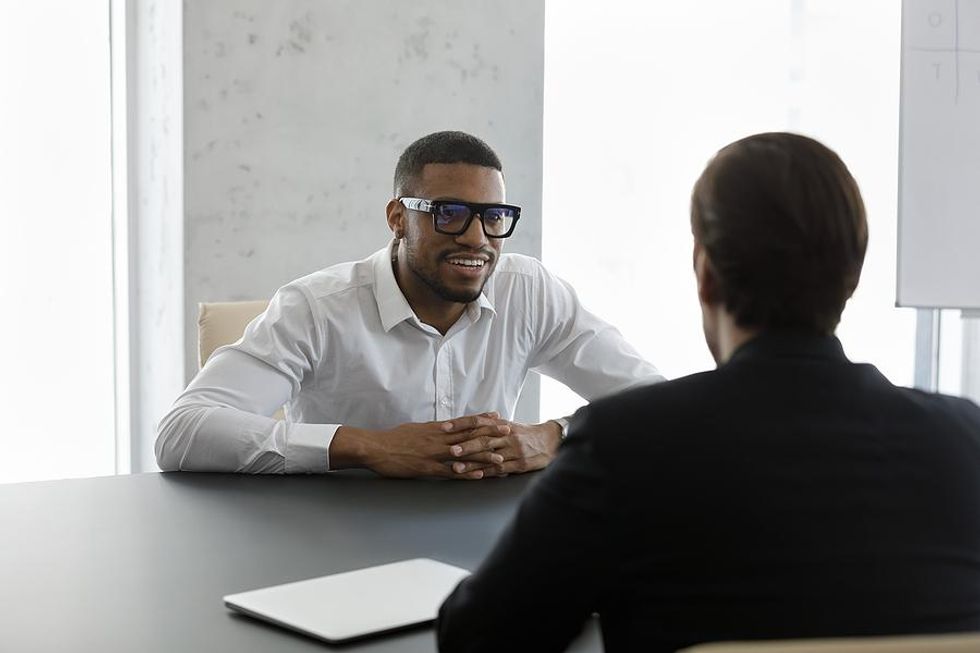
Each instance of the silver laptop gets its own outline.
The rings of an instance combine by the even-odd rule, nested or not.
[[[224,596],[223,601],[228,608],[330,643],[338,643],[431,622],[436,618],[439,606],[459,582],[469,574],[467,570],[430,559],[419,558]]]

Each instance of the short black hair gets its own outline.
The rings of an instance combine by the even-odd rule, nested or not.
[[[815,140],[796,134],[778,132],[753,135],[726,146],[712,159],[694,187],[691,210],[692,229],[697,240],[705,249],[709,264],[719,283],[719,298],[741,327],[797,330],[828,335],[834,332],[845,304],[857,286],[866,251],[868,232],[865,210],[858,185],[837,153]]]
[[[394,192],[396,197],[405,195],[420,176],[425,165],[436,163],[450,164],[455,163],[464,163],[487,167],[502,171],[502,165],[498,156],[489,145],[479,138],[460,131],[442,131],[430,134],[417,140],[407,147],[398,160],[394,175]]]

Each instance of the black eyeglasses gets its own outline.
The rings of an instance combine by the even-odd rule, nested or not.
[[[473,219],[479,215],[484,233],[488,238],[507,238],[512,234],[520,215],[521,208],[516,205],[471,203],[454,200],[430,200],[408,197],[404,197],[397,200],[409,209],[432,214],[435,232],[449,235],[460,235],[468,230]]]

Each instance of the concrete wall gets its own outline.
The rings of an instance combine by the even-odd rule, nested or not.
[[[509,199],[525,208],[518,234],[507,243],[506,250],[541,255],[541,210],[544,0],[417,0],[412,3],[374,0],[185,0],[183,19],[184,312],[185,370],[187,379],[196,371],[196,315],[198,302],[265,298],[287,281],[333,263],[364,257],[389,242],[383,209],[391,194],[391,179],[397,156],[413,139],[438,129],[462,129],[486,139],[499,153],[504,163]],[[537,417],[537,379],[531,382],[518,416],[529,420]]]

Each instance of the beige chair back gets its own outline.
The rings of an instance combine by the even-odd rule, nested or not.
[[[680,653],[980,653],[980,633],[965,633],[960,634],[843,638],[800,640],[777,640],[750,642],[723,642],[702,644],[683,649]]]
[[[249,322],[266,309],[269,303],[267,300],[251,301],[203,303],[199,304],[198,328],[199,342],[199,366],[202,368],[216,348],[236,342],[242,335]]]

